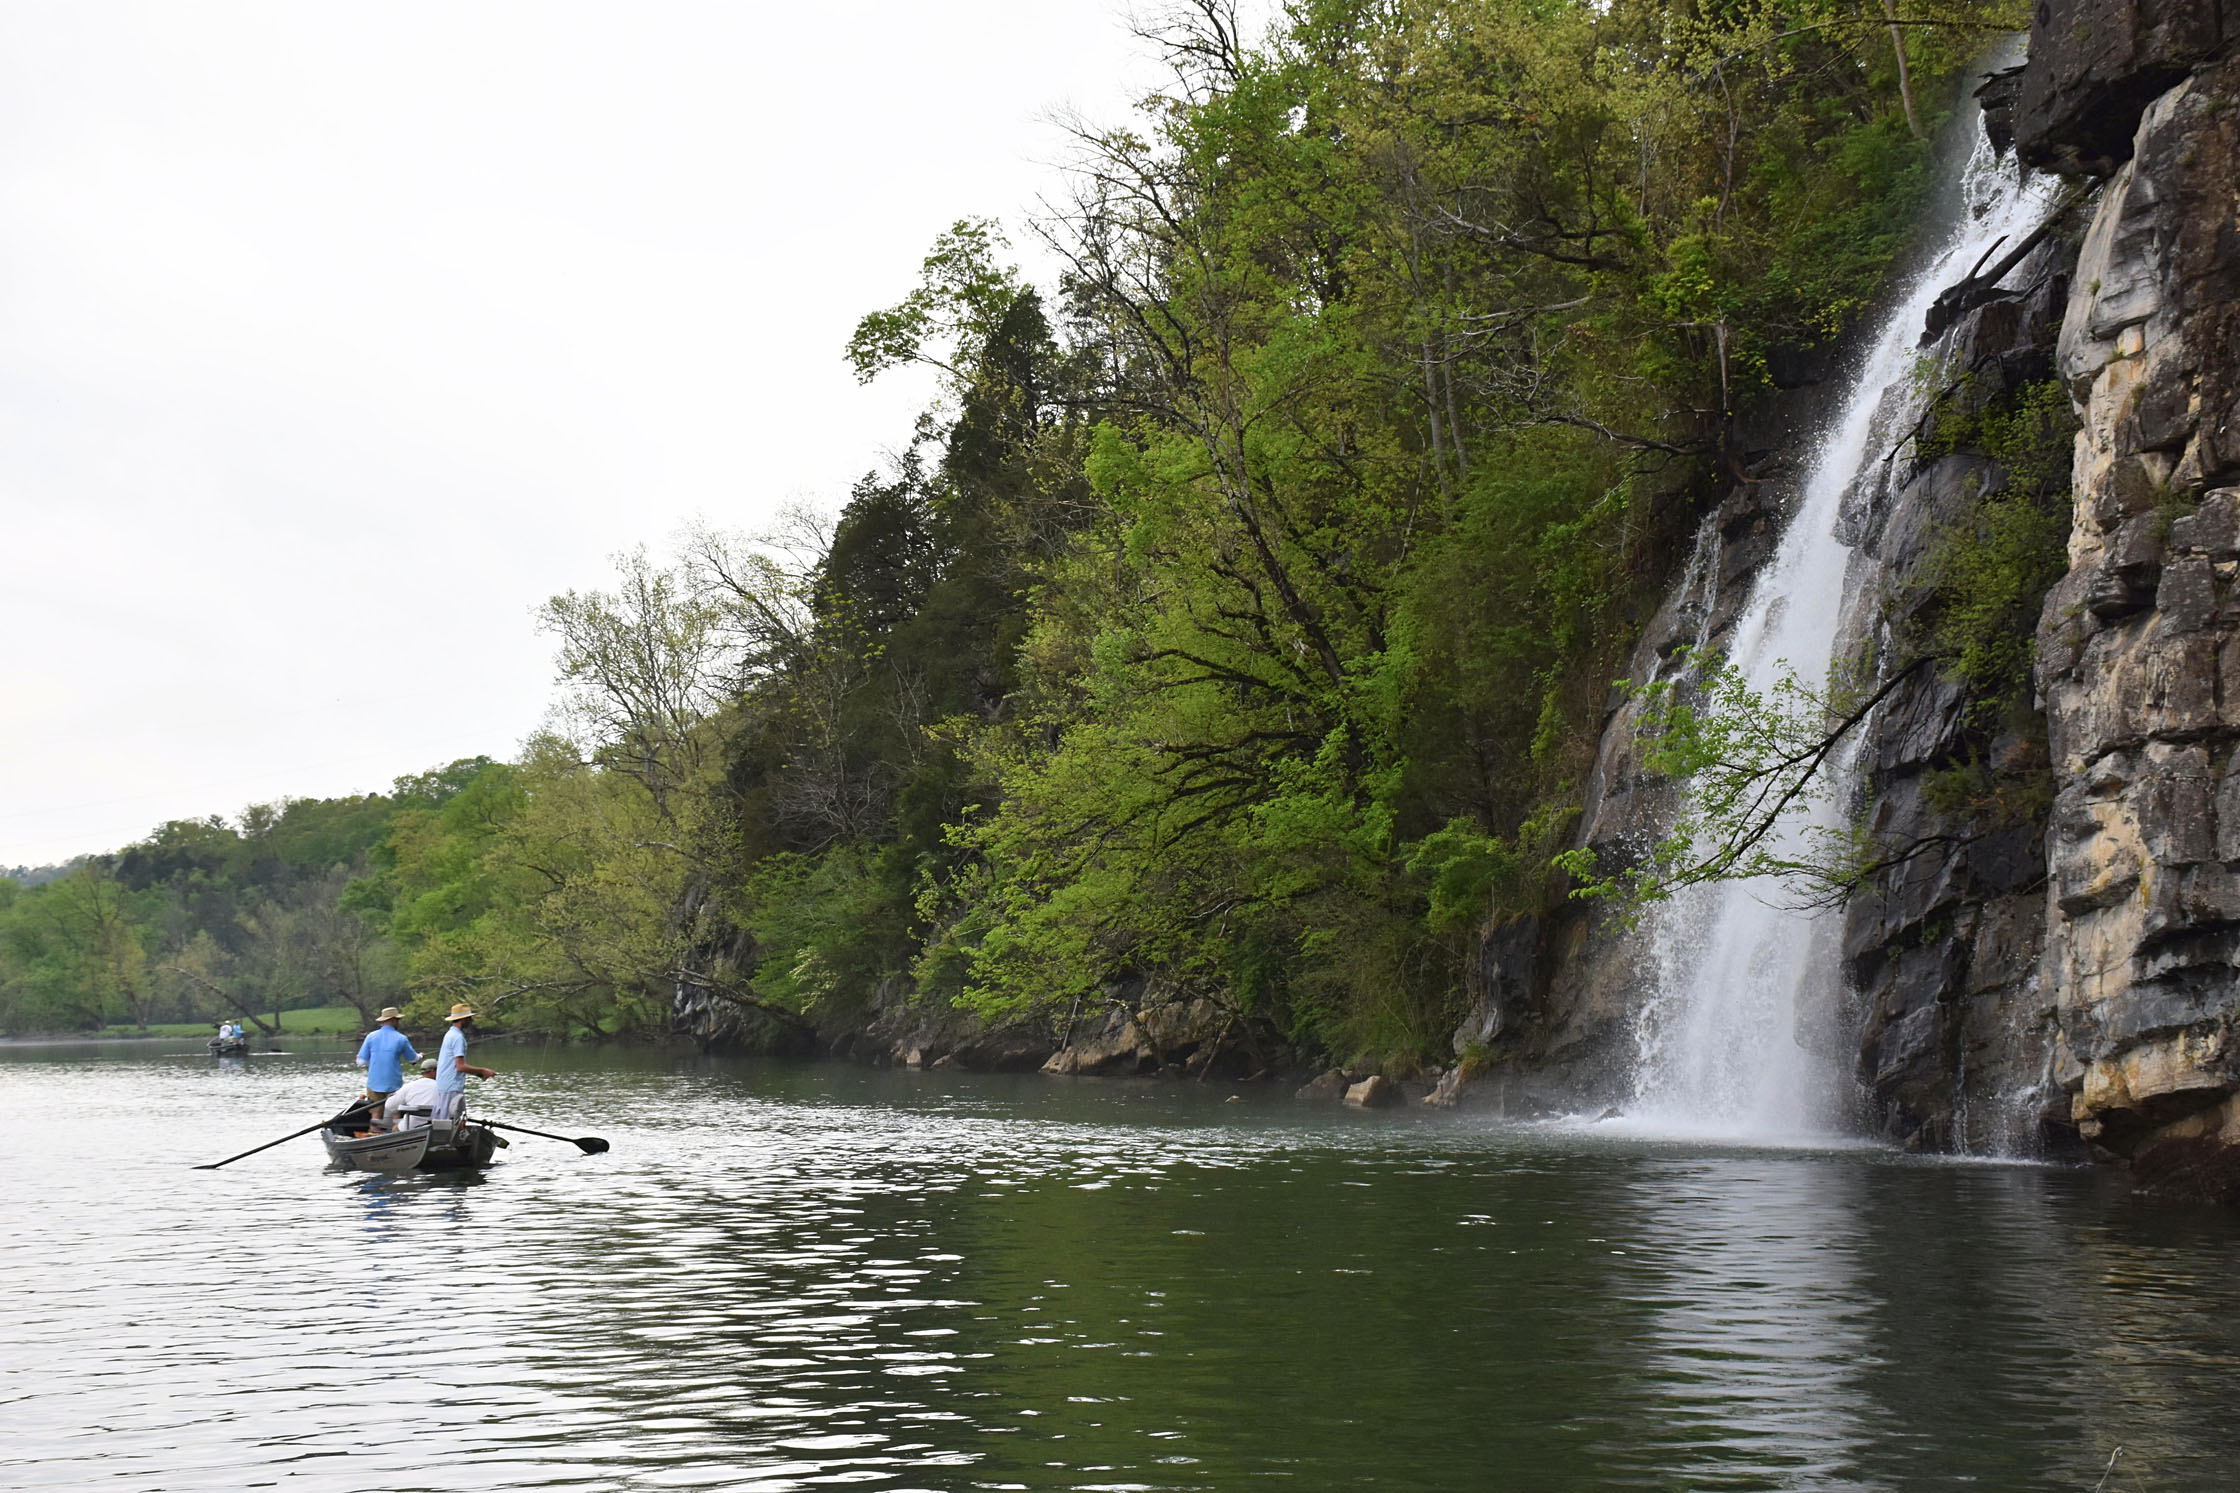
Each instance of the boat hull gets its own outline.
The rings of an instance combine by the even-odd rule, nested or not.
[[[422,1163],[429,1147],[430,1132],[423,1128],[353,1137],[330,1129],[321,1132],[321,1137],[331,1161],[348,1169],[378,1172],[402,1172],[414,1170]]]
[[[212,1056],[246,1056],[250,1050],[250,1044],[247,1038],[218,1039],[214,1038],[208,1041],[208,1049]]]
[[[491,1129],[469,1122],[461,1127],[462,1133],[454,1144],[446,1146],[431,1142],[419,1167],[426,1170],[460,1170],[480,1167],[488,1164],[502,1142]]]
[[[458,1127],[455,1138],[448,1127],[434,1128],[424,1126],[357,1137],[330,1129],[320,1132],[330,1161],[346,1169],[393,1173],[417,1170],[444,1171],[475,1169],[488,1164],[502,1142],[491,1129],[470,1122]]]

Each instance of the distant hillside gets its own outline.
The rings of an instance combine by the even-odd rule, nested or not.
[[[0,867],[0,879],[12,880],[22,887],[28,889],[56,880],[86,862],[87,856],[79,856],[62,863],[31,867]]]
[[[388,840],[440,810],[467,784],[511,771],[477,757],[396,781],[391,793],[251,805],[237,817],[171,821],[113,854],[79,856],[62,865],[10,869],[0,881],[0,1035],[91,1030],[120,1023],[140,1027],[315,1008],[348,1008],[360,1022],[404,996],[405,956],[387,933]],[[429,995],[429,1004],[453,1000],[448,990]]]

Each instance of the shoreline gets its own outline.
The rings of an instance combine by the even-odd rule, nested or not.
[[[105,1033],[0,1035],[0,1048],[87,1045],[113,1045],[138,1043],[207,1044],[209,1038],[200,1036],[103,1032]],[[349,1043],[359,1039],[322,1033],[305,1033],[300,1036],[288,1035],[283,1038],[293,1046],[325,1042],[339,1044]],[[252,1046],[251,1054],[269,1049]]]
[[[103,1031],[96,1033],[42,1033],[0,1034],[0,1049],[80,1045],[191,1044],[206,1047],[210,1037],[202,1034],[176,1034]],[[275,1053],[317,1045],[350,1048],[362,1040],[363,1033],[312,1032],[283,1032],[277,1039],[258,1033],[248,1055]],[[513,1045],[523,1043],[545,1044],[542,1038],[522,1034],[482,1032],[475,1035],[475,1044]],[[612,1045],[633,1048],[656,1049],[671,1046],[693,1046],[685,1039],[584,1045]],[[441,1041],[441,1032],[427,1034],[424,1041],[432,1047]],[[271,1046],[275,1041],[286,1044],[282,1047]]]

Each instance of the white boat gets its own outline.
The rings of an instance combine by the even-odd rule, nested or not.
[[[417,1170],[454,1170],[478,1168],[487,1164],[506,1141],[492,1130],[469,1119],[453,1123],[359,1133],[330,1127],[319,1132],[331,1162],[349,1169],[396,1173]]]

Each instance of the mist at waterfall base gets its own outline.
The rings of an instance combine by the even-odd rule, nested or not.
[[[1648,1134],[1826,1145],[1846,1139],[1852,1085],[1835,1041],[1815,1041],[1817,1029],[1832,1027],[1841,991],[1839,911],[1799,907],[1794,893],[1768,877],[1689,887],[1652,913],[1652,983],[1638,1020],[1634,1092],[1622,1124]],[[1851,372],[1807,463],[1799,502],[1775,554],[1761,571],[1724,651],[1760,695],[1769,695],[1786,671],[1813,685],[1825,679],[1839,651],[1869,628],[1874,591],[1841,535],[1841,518],[1870,486],[1892,480],[1887,454],[1921,414],[1920,334],[1940,290],[1969,274],[1999,242],[2015,243],[2049,212],[2053,183],[1998,155],[1975,117],[1968,121],[1948,227],[1887,310]],[[1801,855],[1813,828],[1835,828],[1853,805],[1854,764],[1845,750],[1832,761],[1830,791],[1775,832],[1778,852]],[[1682,582],[1706,592],[1694,605],[1708,619],[1719,572],[1716,531],[1710,519]]]

